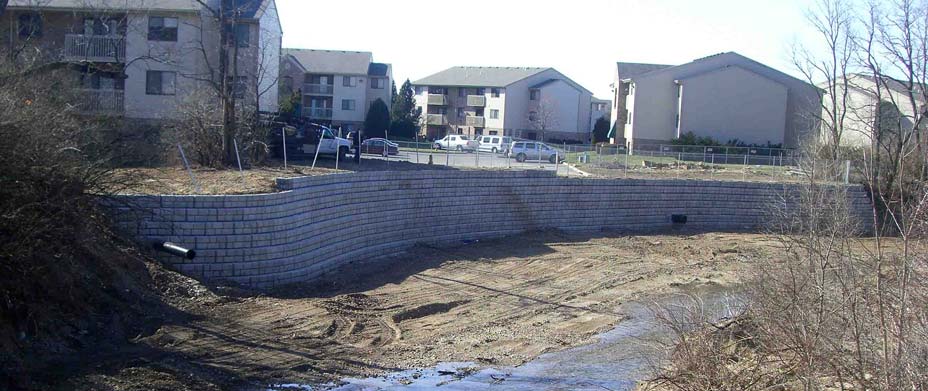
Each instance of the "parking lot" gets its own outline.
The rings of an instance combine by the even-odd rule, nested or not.
[[[422,164],[429,164],[430,158],[433,165],[474,168],[527,169],[558,170],[566,174],[566,165],[556,165],[546,161],[528,161],[520,163],[503,155],[489,152],[458,152],[442,150],[405,149],[401,148],[398,155],[392,155],[387,158],[367,154],[363,155],[365,159],[378,159],[390,161],[398,161]]]

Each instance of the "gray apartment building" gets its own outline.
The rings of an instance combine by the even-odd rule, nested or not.
[[[440,138],[447,134],[484,135],[503,135],[532,139],[589,141],[592,92],[552,68],[502,67],[476,67],[456,66],[413,82],[416,94],[416,103],[422,110],[424,118],[421,133],[429,139]]]
[[[614,97],[610,136],[614,143],[638,145],[666,142],[689,132],[724,142],[735,140],[750,144],[781,144],[785,147],[795,147],[806,137],[817,135],[818,124],[819,96],[815,86],[733,52],[728,52],[701,58],[681,66],[617,62],[613,85]]]
[[[313,122],[339,127],[346,131],[358,130],[362,126],[369,108],[378,99],[382,100],[389,108],[392,104],[392,68],[391,64],[374,62],[372,52],[326,50],[298,49],[284,49],[281,59],[281,81],[282,91],[286,94],[298,94],[301,98],[301,116]]]
[[[174,118],[179,107],[198,90],[209,90],[209,81],[216,81],[221,31],[210,10],[194,0],[10,0],[8,9],[0,22],[0,42],[6,49],[32,47],[44,57],[40,61],[66,63],[74,77],[78,108],[88,114],[155,120]],[[234,22],[225,28],[234,29],[234,42],[223,43],[238,54],[234,72],[228,81],[242,102],[261,111],[276,112],[278,107],[277,73],[282,32],[274,0],[210,0],[205,3],[212,9],[235,10]]]

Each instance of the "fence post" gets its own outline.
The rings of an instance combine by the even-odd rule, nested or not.
[[[284,168],[286,171],[287,167],[287,162],[286,141],[286,126],[285,126],[281,128],[282,134],[282,146],[283,156]]]
[[[748,155],[744,155],[743,175],[743,180],[746,180],[746,169],[748,162]]]
[[[199,194],[201,191],[196,180],[194,175],[191,169],[188,161],[183,150],[181,144],[177,144],[183,161],[186,169],[192,181],[194,188],[195,193]]]
[[[851,161],[846,159],[845,163],[844,182],[844,184],[849,184],[849,177],[851,166]]]
[[[247,190],[248,186],[247,185],[247,181],[244,175],[240,158],[239,151],[237,144],[237,140],[233,137],[233,142],[236,154],[236,157],[238,166],[243,183],[244,188]]]

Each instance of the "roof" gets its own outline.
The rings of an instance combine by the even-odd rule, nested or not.
[[[737,64],[729,64],[721,67],[717,68],[708,69],[703,71],[685,75],[680,77],[679,80],[684,80],[709,74],[714,73],[731,70],[732,69],[739,69],[743,71],[748,72],[768,81],[781,85],[784,84],[780,81],[749,69]]]
[[[662,69],[672,67],[672,65],[659,64],[639,63],[617,62],[617,74],[622,79],[629,79],[643,74]]]
[[[375,63],[371,62],[368,68],[367,74],[371,76],[387,76],[390,68],[390,64],[380,63]]]
[[[58,9],[63,10],[86,9],[113,10],[148,10],[171,11],[198,11],[203,8],[200,4],[193,0],[9,0],[8,7],[12,9],[46,9],[53,10]]]
[[[371,66],[372,60],[372,52],[346,51],[303,49],[282,49],[282,55],[286,55],[292,57],[306,72],[317,73],[348,74],[367,75]]]
[[[476,67],[456,66],[415,81],[411,84],[418,85],[451,86],[474,87],[505,87],[516,82],[551,68],[533,67]]]
[[[232,16],[232,12],[237,12],[241,18],[253,18],[257,12],[261,7],[263,0],[221,0],[225,3],[223,6],[226,15]]]

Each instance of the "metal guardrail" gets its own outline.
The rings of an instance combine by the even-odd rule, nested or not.
[[[334,86],[330,84],[312,84],[306,83],[308,84],[304,84],[304,93],[309,94],[319,94],[332,95],[334,92]]]
[[[124,99],[124,91],[112,89],[78,89],[77,92],[81,100],[78,104],[78,108],[84,113],[103,114],[116,114],[124,112],[125,108]]]
[[[126,55],[126,42],[124,37],[118,36],[67,34],[65,36],[64,55],[66,60],[73,61],[87,61],[110,62],[125,61]]]

